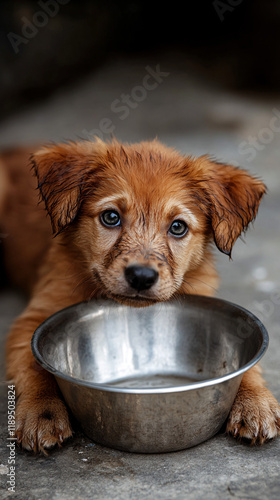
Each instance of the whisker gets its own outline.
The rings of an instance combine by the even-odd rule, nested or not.
[[[98,290],[97,288],[94,288],[92,292],[87,299],[89,301],[92,299]]]
[[[195,280],[199,282],[212,289],[213,291],[218,292],[218,289],[214,287],[208,283],[198,278],[192,277],[192,280]]]
[[[84,277],[84,279],[80,280],[74,288],[72,292],[73,295],[77,289],[78,288],[83,285],[91,281],[93,281],[92,276],[86,276],[88,277]]]
[[[183,277],[182,283],[183,283],[192,289],[191,290],[191,291],[194,290],[196,290],[194,285],[189,282],[184,278]]]
[[[183,300],[184,296],[180,293],[179,292],[175,292],[172,298],[175,300],[182,306],[184,305],[184,301]]]

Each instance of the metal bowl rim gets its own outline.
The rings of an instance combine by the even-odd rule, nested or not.
[[[39,340],[42,335],[47,335],[45,328],[48,324],[66,312],[80,307],[93,302],[98,305],[121,305],[113,301],[98,299],[87,302],[80,302],[60,310],[49,317],[37,327],[32,337],[31,344],[32,353],[38,363],[46,370],[58,378],[77,385],[102,391],[127,394],[152,394],[175,393],[200,389],[225,382],[241,375],[258,363],[265,353],[268,347],[269,341],[268,333],[262,322],[252,313],[241,306],[226,300],[218,298],[198,295],[189,295],[175,300],[170,301],[168,303],[179,304],[183,301],[190,302],[191,300],[195,302],[214,303],[218,306],[220,304],[242,312],[253,320],[259,327],[262,337],[262,342],[259,349],[251,360],[241,368],[233,372],[231,372],[223,376],[178,386],[139,389],[122,387],[120,388],[112,386],[109,384],[102,384],[94,383],[66,375],[53,367],[45,361],[39,350],[38,345]]]

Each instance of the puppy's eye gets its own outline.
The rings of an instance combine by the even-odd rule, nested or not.
[[[101,221],[104,225],[108,227],[112,227],[119,226],[121,221],[120,216],[118,212],[114,210],[107,210],[103,212],[100,217]]]
[[[169,233],[175,236],[180,237],[184,236],[188,231],[188,227],[186,223],[184,221],[180,220],[174,220],[169,229]]]

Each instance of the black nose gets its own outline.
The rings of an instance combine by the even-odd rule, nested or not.
[[[125,277],[130,286],[138,291],[138,292],[142,290],[146,290],[150,288],[154,285],[158,278],[158,272],[150,267],[146,267],[138,265],[133,265],[125,268]]]

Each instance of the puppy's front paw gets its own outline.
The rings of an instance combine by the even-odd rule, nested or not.
[[[252,444],[261,444],[274,438],[280,434],[280,407],[277,401],[267,388],[262,387],[257,393],[248,390],[244,391],[240,391],[237,395],[230,413],[227,424],[227,432],[234,437],[248,441]]]
[[[58,397],[43,399],[32,400],[21,396],[16,407],[16,435],[18,443],[25,449],[30,451],[46,453],[46,449],[51,448],[57,444],[60,446],[64,440],[72,436],[72,433],[69,421],[68,413],[64,404]]]

